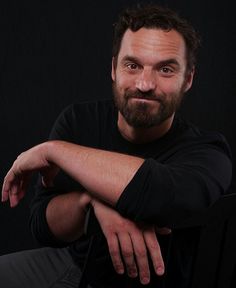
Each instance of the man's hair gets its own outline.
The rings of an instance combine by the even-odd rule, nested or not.
[[[112,55],[115,59],[115,63],[117,61],[117,57],[119,53],[123,36],[127,29],[129,29],[134,32],[138,30],[143,27],[150,29],[161,29],[167,31],[174,30],[181,34],[184,39],[186,45],[186,49],[187,71],[191,71],[194,67],[196,63],[196,56],[198,48],[200,44],[200,38],[195,30],[186,20],[182,18],[175,12],[171,9],[154,4],[137,4],[136,6],[130,7],[125,9],[119,16],[118,21],[114,25],[114,34],[112,51]]]

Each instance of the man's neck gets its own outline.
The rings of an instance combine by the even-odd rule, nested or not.
[[[118,128],[121,134],[124,138],[130,142],[140,144],[151,142],[160,138],[166,134],[168,132],[172,125],[174,117],[174,114],[159,125],[148,128],[136,128],[129,125],[119,111],[118,116]]]

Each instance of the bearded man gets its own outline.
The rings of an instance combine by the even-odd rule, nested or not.
[[[111,77],[113,81],[114,101],[110,99],[86,102],[71,105],[60,114],[52,130],[49,141],[40,144],[21,154],[14,163],[5,178],[2,193],[2,201],[10,200],[11,206],[16,206],[25,194],[28,181],[33,172],[40,171],[40,176],[31,210],[31,227],[33,233],[42,245],[54,247],[33,250],[0,257],[0,282],[4,283],[3,287],[85,287],[85,283],[89,287],[140,287],[145,284],[149,287],[190,287],[193,257],[198,237],[198,231],[185,229],[178,230],[179,225],[197,213],[206,209],[228,189],[231,181],[232,168],[230,150],[224,137],[220,133],[203,131],[175,114],[185,93],[191,88],[195,70],[196,53],[200,40],[191,25],[177,15],[174,11],[154,5],[145,5],[125,10],[118,20],[115,26]],[[88,219],[87,234],[83,230]],[[96,234],[88,232],[96,229]]]

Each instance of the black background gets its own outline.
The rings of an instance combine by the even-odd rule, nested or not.
[[[111,95],[111,82],[110,78],[112,27],[118,12],[127,4],[135,3],[136,1],[113,0],[101,1],[92,0],[80,1],[10,1],[5,0],[0,3],[0,29],[1,33],[0,54],[1,73],[0,82],[0,126],[1,130],[0,151],[0,179],[2,183],[5,174],[18,154],[24,150],[47,139],[48,134],[55,119],[64,107],[73,102],[81,100],[104,98]],[[153,1],[173,8],[192,23],[202,37],[202,45],[199,56],[199,62],[193,87],[186,97],[181,110],[185,116],[200,126],[221,131],[227,138],[232,148],[235,164],[236,140],[234,133],[236,129],[235,103],[236,93],[236,63],[235,59],[236,41],[236,26],[233,5],[230,1],[210,1],[172,0],[174,1]],[[9,208],[8,204],[0,204],[0,223],[1,227],[0,246],[0,254],[38,246],[31,235],[28,227],[29,205],[33,193],[32,188],[19,206],[13,209]]]

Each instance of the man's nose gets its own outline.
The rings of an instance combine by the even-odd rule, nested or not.
[[[136,88],[143,92],[148,92],[146,91],[154,90],[156,87],[156,81],[155,76],[153,71],[147,71],[143,70],[142,72],[136,80]]]

